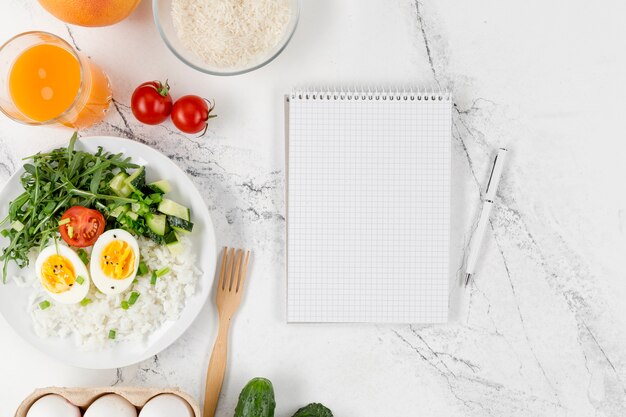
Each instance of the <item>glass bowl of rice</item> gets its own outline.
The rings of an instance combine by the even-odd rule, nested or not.
[[[242,74],[260,68],[273,60],[284,50],[294,33],[299,19],[300,7],[300,0],[153,0],[153,13],[157,28],[166,45],[179,59],[196,70],[209,74],[226,76]]]

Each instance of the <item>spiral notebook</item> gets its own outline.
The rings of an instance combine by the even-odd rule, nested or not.
[[[451,99],[448,93],[390,92],[371,92],[295,91],[286,97],[287,121],[287,318],[289,322],[351,322],[440,323],[448,321],[448,306],[450,195]]]

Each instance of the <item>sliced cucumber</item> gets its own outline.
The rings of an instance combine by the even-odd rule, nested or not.
[[[138,191],[145,186],[145,167],[141,166],[132,174],[125,180],[126,185],[135,191]]]
[[[162,194],[158,193],[153,193],[148,196],[152,202],[156,203],[160,203],[162,200],[163,199]]]
[[[164,238],[164,242],[167,246],[167,244],[175,243],[179,241],[177,234],[173,231],[169,231]]]
[[[24,228],[24,224],[18,220],[16,220],[11,224],[11,228],[16,231],[19,232],[23,230]]]
[[[152,230],[148,229],[144,232],[144,236],[150,239],[159,244],[163,244],[163,236],[158,235],[153,232]]]
[[[131,210],[141,216],[143,216],[149,213],[151,208],[147,205],[143,203],[139,202],[140,203],[132,203],[131,206]]]
[[[125,213],[125,217],[126,216],[133,220],[133,221],[137,221],[139,216],[138,214],[132,211],[128,211]]]
[[[145,216],[146,224],[151,231],[157,235],[162,236],[166,235],[167,227],[166,215],[149,213]]]
[[[128,197],[132,193],[132,189],[128,186],[126,182],[128,176],[125,172],[120,172],[113,177],[109,184],[109,188],[116,194],[121,197]]]
[[[169,199],[163,198],[158,207],[158,211],[165,214],[183,219],[183,220],[190,221],[190,210],[186,207],[179,204]]]
[[[185,233],[188,233],[192,231],[194,226],[192,222],[183,219],[178,217],[167,215],[167,221],[170,227],[175,230]]]
[[[129,209],[129,205],[127,204],[118,206],[115,208],[110,212],[110,216],[117,218],[119,218],[122,214],[126,213]]]
[[[170,183],[166,180],[160,180],[149,184],[148,187],[149,187],[156,192],[164,194],[165,193],[167,193],[171,192],[172,188]]]
[[[182,254],[183,253],[185,248],[184,247],[182,243],[178,242],[174,242],[166,245],[168,249],[174,256],[178,256]]]
[[[173,235],[173,240],[170,241],[165,243],[168,249],[174,256],[178,256],[182,254],[184,252],[185,248],[183,244],[180,241],[174,232],[170,233],[168,236]]]

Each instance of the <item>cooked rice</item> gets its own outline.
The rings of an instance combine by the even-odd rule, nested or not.
[[[137,278],[137,282],[126,291],[117,295],[105,295],[98,291],[92,282],[88,296],[93,301],[85,307],[79,304],[71,305],[61,305],[48,298],[37,279],[32,279],[31,283],[36,290],[30,299],[29,312],[33,320],[35,332],[41,337],[63,337],[72,336],[78,345],[86,350],[96,349],[121,340],[135,340],[144,341],[167,320],[176,320],[185,306],[186,299],[194,294],[200,271],[195,265],[195,257],[190,250],[190,243],[185,238],[181,241],[186,248],[180,256],[173,256],[167,248],[145,238],[138,239],[142,259],[151,271],[170,266],[171,271],[159,278],[154,286],[150,284],[150,273]],[[121,308],[121,300],[127,300],[133,290],[141,294],[135,303],[126,310]],[[38,303],[45,299],[51,302],[51,306],[43,311]],[[116,331],[115,341],[108,338],[110,329]]]

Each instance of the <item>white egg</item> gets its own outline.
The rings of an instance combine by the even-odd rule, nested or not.
[[[81,415],[79,408],[71,403],[62,396],[55,394],[49,394],[40,398],[33,403],[26,413],[26,417],[80,417]]]
[[[194,412],[189,403],[182,398],[174,394],[161,394],[152,398],[144,405],[139,414],[139,417],[194,417]]]
[[[113,229],[104,233],[99,237],[94,246],[91,254],[90,269],[92,281],[101,292],[107,294],[118,294],[126,290],[132,283],[137,273],[140,257],[139,247],[136,239],[129,233],[121,229]]]
[[[53,300],[62,304],[74,304],[79,302],[84,299],[89,290],[90,284],[89,274],[87,269],[80,257],[70,248],[61,244],[58,244],[49,246],[42,250],[36,260],[35,265],[36,274],[43,288]]]
[[[137,417],[137,411],[134,405],[124,398],[116,394],[107,394],[100,397],[93,402],[84,413],[84,417]]]

